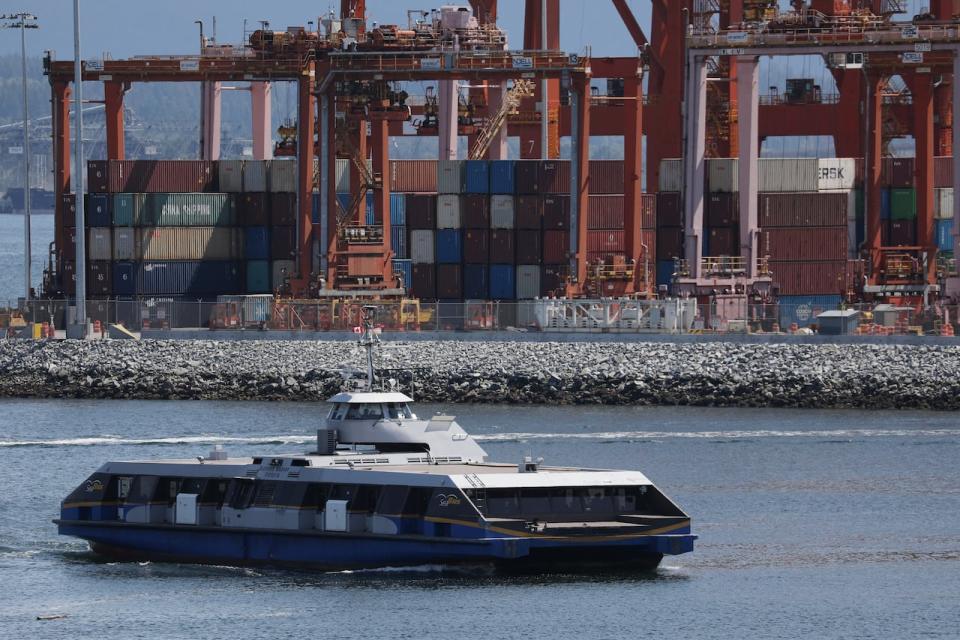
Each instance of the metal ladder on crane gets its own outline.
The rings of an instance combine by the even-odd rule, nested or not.
[[[337,200],[338,213],[337,218],[337,227],[338,233],[343,227],[350,226],[349,219],[351,214],[356,211],[361,211],[360,207],[365,205],[367,191],[382,186],[382,176],[373,173],[368,166],[365,158],[361,156],[358,148],[353,142],[345,120],[338,120],[336,130],[339,140],[347,150],[353,167],[360,177],[360,187],[354,195],[345,211],[341,203]]]
[[[483,159],[495,138],[505,124],[508,116],[516,111],[519,106],[521,98],[532,95],[534,86],[532,81],[525,79],[514,80],[513,86],[507,90],[500,106],[497,111],[484,127],[482,127],[470,152],[469,159],[474,160]]]

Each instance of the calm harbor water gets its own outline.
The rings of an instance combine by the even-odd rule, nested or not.
[[[641,469],[690,513],[700,539],[695,553],[666,559],[656,574],[631,576],[567,575],[516,578],[429,566],[358,572],[320,573],[97,561],[80,541],[57,536],[53,523],[60,499],[105,460],[206,455],[212,443],[223,443],[232,455],[304,451],[321,413],[318,404],[31,400],[0,402],[0,618],[1,638],[83,638],[122,634],[134,638],[309,636],[325,638],[631,638],[652,636],[682,638],[957,638],[960,628],[960,421],[954,414],[676,408],[420,407],[420,413],[454,412],[495,459],[513,461],[531,453],[551,463]],[[64,620],[36,621],[39,614],[66,614]]]
[[[0,214],[0,306],[5,306],[9,301],[15,304],[18,297],[24,296],[24,235],[23,217],[19,214]],[[53,241],[54,225],[52,212],[31,215],[31,238],[32,256],[31,263],[32,281],[34,288],[38,289],[42,281],[42,273],[47,261],[49,243]]]

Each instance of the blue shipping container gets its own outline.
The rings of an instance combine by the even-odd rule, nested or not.
[[[486,264],[468,264],[464,266],[464,286],[463,293],[465,299],[473,299],[486,300],[489,296],[489,270]]]
[[[825,311],[839,309],[841,302],[841,297],[837,295],[808,295],[806,296],[780,296],[779,301],[779,311],[778,316],[781,330],[788,330],[794,322],[801,328],[817,323],[817,315]]]
[[[248,227],[244,229],[244,257],[248,260],[268,260],[270,257],[270,233],[268,227]]]
[[[405,226],[391,226],[391,245],[395,258],[400,259],[405,259],[410,258],[407,239],[407,230]]]
[[[465,163],[465,193],[478,194],[485,194],[490,192],[490,171],[489,162],[484,160],[467,160]]]
[[[459,264],[462,260],[462,234],[460,229],[443,229],[436,232],[436,253],[435,251],[436,262],[442,264]]]
[[[670,285],[672,282],[672,278],[675,266],[674,260],[659,260],[656,265],[656,283],[658,286],[663,285]]]
[[[494,264],[490,266],[489,284],[490,292],[490,298],[496,300],[510,300],[515,299],[515,269],[514,265],[506,264]]]
[[[370,225],[374,224],[374,200],[372,191],[368,191],[366,195],[366,203],[363,218],[363,224]],[[338,193],[336,197],[341,207],[344,211],[348,210],[352,201],[352,195],[348,193]],[[319,224],[319,207],[317,210],[317,221]]]
[[[320,207],[321,199],[319,193],[312,193],[312,210],[311,219],[313,224],[320,224]]]
[[[266,294],[272,292],[272,286],[269,260],[251,260],[246,263],[246,294]]]
[[[137,294],[142,295],[164,295],[205,296],[212,297],[219,295],[239,294],[243,289],[243,284],[241,263],[229,261],[165,261],[141,263],[137,270]]]
[[[402,193],[390,193],[390,219],[391,225],[395,225],[402,226],[406,225],[406,195]]]
[[[495,194],[513,194],[515,191],[515,162],[512,160],[495,160],[490,162],[490,193]]]
[[[891,217],[891,204],[890,189],[881,189],[881,220],[889,220]]]
[[[411,260],[403,259],[396,259],[392,261],[394,273],[401,273],[403,280],[403,285],[408,291],[412,283],[413,273],[413,265]]]
[[[85,223],[87,227],[110,227],[112,223],[109,204],[109,196],[105,194],[90,194],[87,200],[87,206],[85,212]]]
[[[111,283],[113,296],[132,296],[136,295],[136,265],[132,262],[114,262],[112,270],[112,281]]]

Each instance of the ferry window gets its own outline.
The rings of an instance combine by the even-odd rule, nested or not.
[[[613,494],[614,506],[617,512],[622,513],[633,513],[639,511],[642,500],[639,491],[640,487],[618,487],[613,489]]]
[[[234,509],[243,509],[249,506],[253,498],[255,485],[253,479],[233,479],[230,483],[224,502]]]
[[[344,500],[349,501],[353,500],[356,494],[356,485],[332,485],[329,497],[330,500]]]
[[[585,512],[594,513],[611,513],[614,511],[610,490],[599,487],[589,487],[591,488],[579,489],[581,495]]]
[[[205,483],[205,479],[199,478],[189,478],[183,480],[179,488],[179,493],[201,494]]]
[[[524,514],[537,514],[535,515],[548,514],[551,512],[550,503],[550,490],[539,488],[525,488],[521,490],[521,498],[522,510]]]
[[[308,485],[302,482],[280,482],[273,499],[273,505],[285,507],[301,507]]]
[[[378,420],[383,418],[383,412],[380,404],[365,404],[352,404],[347,414],[347,420]]]
[[[130,494],[131,489],[133,481],[133,477],[120,477],[118,480],[118,490],[117,497],[120,499],[126,499]]]
[[[574,488],[556,488],[551,491],[551,508],[552,512],[560,514],[580,514],[583,510],[583,506],[580,498]]]
[[[488,515],[494,517],[503,517],[507,518],[519,515],[520,511],[520,505],[518,491],[513,489],[488,490],[486,502]]]
[[[401,514],[406,500],[409,488],[402,486],[384,486],[380,494],[380,499],[376,507],[376,512],[383,514]]]
[[[310,509],[320,510],[324,510],[328,493],[331,486],[324,484],[318,484],[312,483],[308,485],[303,498],[302,507]]]
[[[343,420],[346,416],[348,409],[349,404],[343,403],[337,403],[334,408],[331,415],[332,419],[339,420]]]
[[[200,502],[210,505],[222,506],[224,502],[228,486],[228,481],[224,479],[215,480],[211,478],[206,484],[201,494]]]
[[[412,415],[407,404],[405,403],[388,403],[389,418],[394,419],[411,419]]]
[[[159,481],[153,500],[160,502],[165,502],[171,505],[176,501],[176,497],[179,490],[181,479],[175,478],[163,478]]]
[[[140,504],[144,504],[154,499],[159,482],[159,478],[155,476],[137,476],[134,479],[127,501],[133,503]]]
[[[373,512],[379,498],[380,487],[372,485],[359,485],[355,496],[348,507],[352,511],[356,511]]]
[[[404,505],[403,513],[409,515],[420,515],[425,514],[433,493],[433,488],[411,488]]]
[[[254,507],[267,507],[271,506],[275,494],[279,483],[270,481],[265,482],[259,482],[255,492],[254,503]]]

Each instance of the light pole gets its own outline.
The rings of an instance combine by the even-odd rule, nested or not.
[[[75,304],[75,325],[73,334],[80,338],[87,338],[86,300],[86,235],[85,231],[83,151],[82,136],[83,127],[82,108],[83,100],[82,93],[82,62],[80,49],[80,0],[74,0],[74,95],[75,99],[74,116],[74,187],[76,202],[75,208],[76,243],[75,275],[76,279]]]
[[[31,205],[30,182],[30,156],[28,110],[26,59],[25,36],[26,29],[35,29],[39,26],[35,23],[37,17],[28,13],[21,12],[16,14],[0,15],[0,20],[8,21],[0,24],[0,28],[16,28],[21,30],[21,36],[23,111],[23,181],[24,211],[24,242],[25,298],[28,302],[31,297]]]

